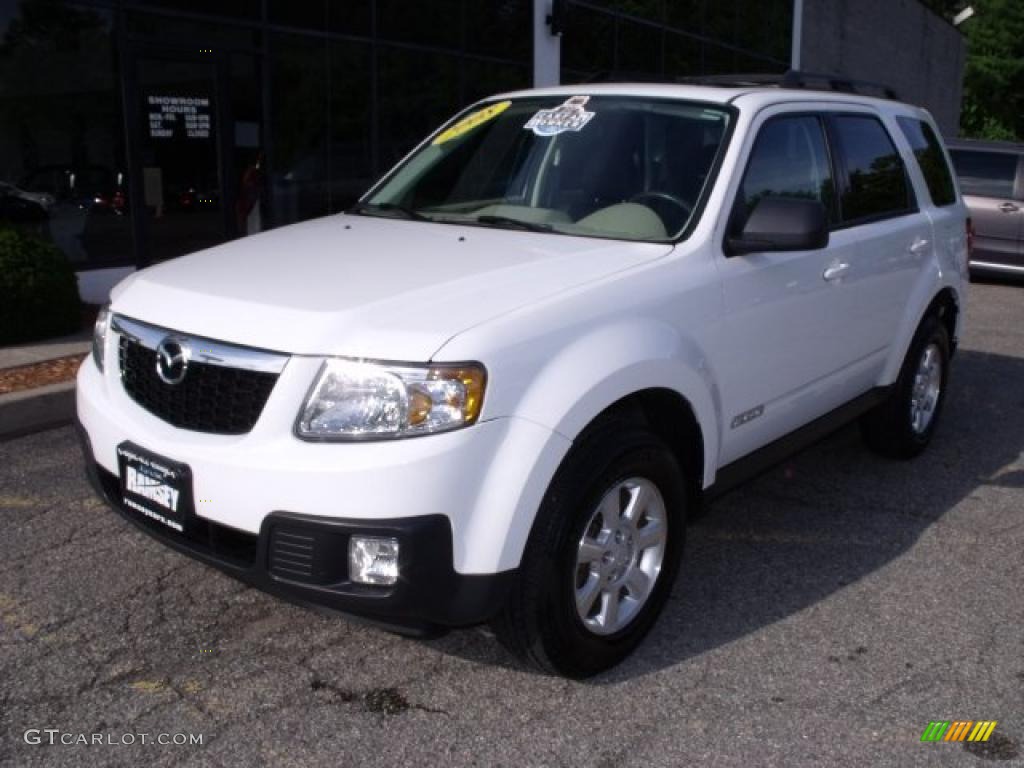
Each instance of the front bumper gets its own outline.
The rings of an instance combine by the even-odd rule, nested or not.
[[[344,613],[405,634],[425,634],[443,627],[469,626],[487,621],[500,609],[515,571],[510,570],[492,574],[460,574],[453,567],[453,538],[450,520],[441,514],[385,519],[326,518],[285,511],[274,511],[264,517],[258,533],[248,533],[205,519],[186,535],[176,533],[124,506],[118,478],[96,461],[88,434],[79,422],[78,427],[88,478],[97,493],[127,520],[166,545],[264,591],[301,605]],[[348,539],[354,534],[395,537],[400,543],[399,583],[386,587],[358,584],[348,580]],[[309,556],[297,565],[291,553],[285,561],[279,549],[283,541],[293,553],[296,541]]]

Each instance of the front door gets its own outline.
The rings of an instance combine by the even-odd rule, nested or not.
[[[224,183],[231,177],[223,144],[225,136],[224,83],[216,57],[204,50],[186,53],[145,51],[134,53],[135,148],[133,196],[127,203],[138,221],[140,263],[145,264],[162,261],[216,245],[234,235],[235,226],[232,217],[233,190]]]
[[[850,352],[844,343],[849,332],[843,326],[850,314],[843,304],[844,270],[853,265],[856,243],[848,235],[833,233],[829,248],[811,251],[724,256],[719,261],[725,316],[713,366],[722,384],[723,429],[721,459],[726,464],[789,432],[838,405],[845,392],[824,382],[850,363]],[[745,169],[730,227],[741,228],[745,218],[762,197],[777,196],[819,200],[832,211],[834,185],[822,120],[816,114],[769,114],[761,123]]]

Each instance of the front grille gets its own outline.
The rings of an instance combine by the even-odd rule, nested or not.
[[[122,335],[119,340],[119,361],[122,383],[127,394],[141,406],[159,418],[179,428],[200,432],[229,435],[246,434],[255,425],[278,378],[279,374],[228,367],[195,361],[189,363],[184,380],[173,386],[162,381],[156,371],[157,357],[155,351],[129,336]]]

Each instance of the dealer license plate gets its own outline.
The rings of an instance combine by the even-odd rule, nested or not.
[[[117,448],[121,490],[123,503],[130,510],[155,521],[179,533],[184,533],[194,513],[191,470],[188,465],[162,457],[129,442],[123,442]]]

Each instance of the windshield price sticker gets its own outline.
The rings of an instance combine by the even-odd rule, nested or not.
[[[525,124],[524,129],[532,130],[537,136],[551,136],[565,132],[578,132],[594,117],[595,113],[586,111],[584,107],[589,100],[590,96],[573,96],[562,104],[551,109],[540,110]]]
[[[489,106],[472,113],[459,121],[438,135],[433,141],[432,145],[439,145],[461,136],[467,133],[482,124],[498,116],[510,106],[512,102],[507,100]]]

